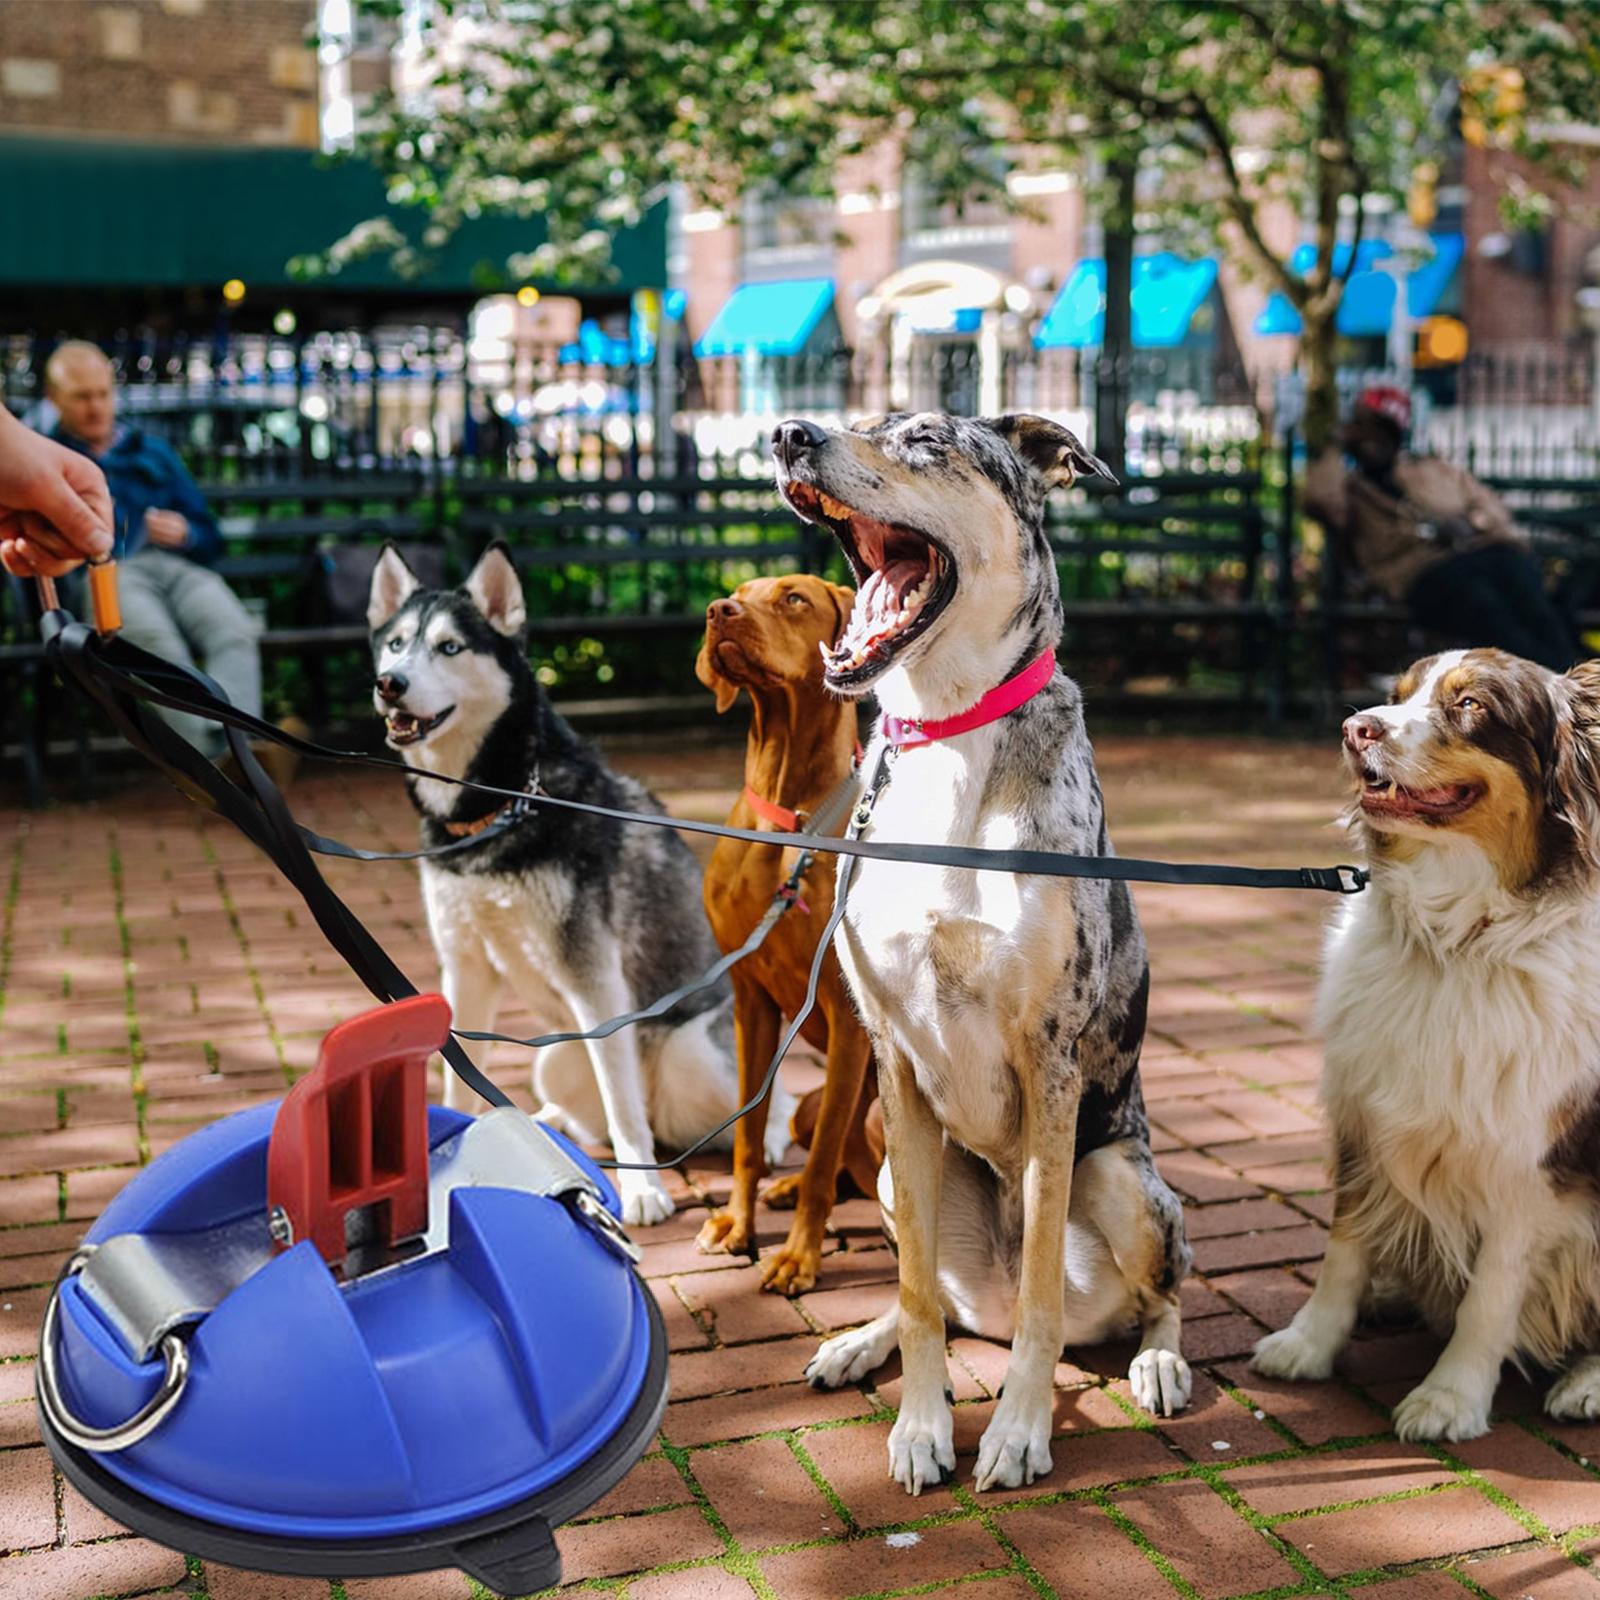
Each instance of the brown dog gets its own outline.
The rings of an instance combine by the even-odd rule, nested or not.
[[[835,643],[854,602],[853,591],[808,575],[753,580],[708,608],[706,636],[695,668],[700,681],[715,692],[718,713],[728,711],[742,687],[750,693],[753,711],[745,764],[745,788],[727,821],[742,828],[793,831],[787,819],[761,815],[776,810],[807,817],[848,775],[856,748],[856,710],[824,692],[820,646]],[[834,957],[830,952],[822,968],[816,1005],[801,1036],[826,1055],[826,1081],[806,1164],[798,1180],[779,1180],[764,1195],[768,1204],[797,1206],[787,1241],[763,1265],[762,1287],[793,1295],[810,1288],[817,1278],[826,1223],[833,1205],[842,1161],[858,1176],[876,1177],[862,1127],[869,1046]],[[801,902],[785,913],[759,949],[732,968],[741,1101],[753,1093],[773,1055],[784,1022],[801,1008],[816,947],[832,909],[835,861],[821,855],[802,880]],[[705,877],[705,904],[718,943],[725,952],[745,941],[795,864],[792,850],[725,839],[717,844]],[[767,1108],[765,1101],[737,1124],[734,1148],[734,1177],[729,1206],[710,1215],[697,1240],[704,1252],[752,1252],[756,1187],[764,1169],[763,1142]]]

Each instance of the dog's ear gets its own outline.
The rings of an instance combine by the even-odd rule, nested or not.
[[[407,564],[395,545],[391,542],[385,544],[372,574],[367,611],[368,625],[374,630],[384,625],[394,616],[409,597],[421,587],[420,581]]]
[[[1600,868],[1600,659],[1582,662],[1556,680],[1554,688],[1558,699],[1555,747],[1550,764],[1547,800],[1551,811],[1573,827],[1583,854],[1591,865]]]
[[[703,640],[695,665],[696,678],[715,694],[717,714],[722,715],[734,704],[739,692],[739,687],[721,673],[711,653],[709,633]]]
[[[986,425],[998,433],[1024,461],[1034,468],[1048,486],[1069,485],[1082,476],[1098,476],[1113,484],[1118,482],[1115,474],[1068,429],[1043,417],[1026,413],[1017,413],[983,420]]]
[[[837,643],[855,603],[856,593],[852,588],[827,581],[826,586],[836,611],[836,621],[830,643]]]
[[[507,636],[517,636],[526,625],[525,599],[521,583],[504,542],[496,541],[485,550],[463,586],[467,594],[496,631]]]

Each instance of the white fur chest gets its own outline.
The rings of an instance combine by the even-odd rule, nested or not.
[[[1592,1094],[1600,1080],[1600,988],[1592,978],[1600,951],[1600,918],[1594,905],[1523,905],[1487,894],[1443,912],[1416,897],[1417,883],[1404,883],[1396,894],[1377,888],[1352,906],[1330,936],[1321,999],[1322,1027],[1326,1041],[1324,1093],[1335,1128],[1353,1130],[1402,1197],[1446,1233],[1467,1234],[1493,1206],[1530,1204],[1558,1114],[1578,1096]]]
[[[559,994],[564,966],[557,935],[569,908],[572,883],[556,871],[518,874],[461,874],[442,871],[425,863],[422,869],[423,898],[436,947],[483,958],[504,980],[515,985],[520,998],[527,998],[530,985]]]
[[[1004,1168],[1014,1157],[1021,1097],[1011,1055],[1019,1024],[1035,1012],[1042,966],[1056,983],[1062,967],[1052,952],[1072,934],[1070,910],[1058,884],[1006,874],[862,860],[856,865],[839,951],[847,979],[874,1034],[887,1035],[914,1066],[919,1086],[946,1128],[965,1146]],[[886,841],[1005,848],[1017,844],[1017,823],[1005,813],[980,813],[987,762],[945,744],[902,751],[863,838]]]

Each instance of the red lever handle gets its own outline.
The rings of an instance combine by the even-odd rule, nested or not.
[[[268,1150],[268,1200],[278,1249],[309,1238],[329,1264],[342,1264],[347,1254],[346,1214],[370,1207],[383,1243],[392,1246],[426,1231],[428,1219],[427,1061],[448,1037],[452,1012],[439,995],[420,995],[376,1008],[334,1027],[323,1040],[317,1064],[286,1096],[274,1122]]]

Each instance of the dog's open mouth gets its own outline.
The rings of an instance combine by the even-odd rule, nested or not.
[[[433,717],[423,718],[409,712],[391,709],[385,716],[388,743],[394,747],[407,746],[421,741],[441,725],[454,712],[453,705]]]
[[[1405,788],[1389,777],[1364,764],[1361,770],[1362,790],[1359,803],[1363,812],[1372,817],[1395,819],[1434,819],[1451,817],[1466,811],[1479,799],[1483,791],[1481,786],[1468,783],[1448,784],[1426,789]]]
[[[931,624],[956,592],[956,568],[949,554],[929,536],[913,528],[884,522],[858,511],[807,483],[789,482],[784,493],[801,516],[828,529],[841,546],[856,580],[857,598],[836,645],[822,645],[825,681],[837,688],[860,686],[873,678]]]

